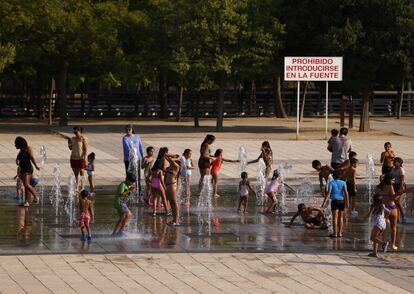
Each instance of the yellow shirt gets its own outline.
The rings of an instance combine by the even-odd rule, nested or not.
[[[86,149],[87,143],[87,138],[83,136],[79,137],[81,138],[73,137],[71,139],[71,143],[72,147],[70,160],[71,159],[76,160],[85,159],[83,158],[87,155],[85,154],[83,154],[84,149]]]

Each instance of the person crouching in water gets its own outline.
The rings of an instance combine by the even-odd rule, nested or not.
[[[132,215],[128,207],[129,194],[135,190],[135,186],[136,178],[134,174],[128,173],[125,181],[119,184],[115,197],[114,202],[114,207],[117,211],[119,215],[119,218],[117,223],[111,236],[118,237],[124,237],[128,235],[124,230],[126,226],[131,219]]]
[[[282,181],[282,179],[278,170],[274,170],[273,175],[271,181],[265,189],[264,193],[267,195],[271,202],[267,209],[266,209],[265,213],[273,213],[274,209],[276,208],[277,202],[277,194],[280,186],[283,185],[287,186],[287,187],[293,191],[293,189]]]
[[[343,216],[345,207],[348,207],[349,201],[348,191],[347,190],[345,181],[339,179],[340,173],[337,169],[333,173],[333,180],[329,182],[328,191],[322,204],[321,207],[324,207],[326,202],[329,197],[331,198],[331,205],[332,217],[333,233],[329,237],[335,238],[338,237],[342,237],[343,221]]]
[[[304,223],[305,228],[308,229],[326,229],[327,227],[325,222],[326,220],[324,214],[321,209],[318,208],[308,207],[303,203],[302,203],[298,205],[298,210],[292,218],[290,222],[287,226],[291,226],[296,218],[300,215]],[[316,212],[316,216],[315,214],[314,212]]]
[[[179,155],[167,155],[166,158],[170,165],[169,166],[166,171],[165,178],[165,182],[167,198],[170,203],[173,217],[173,221],[168,223],[170,225],[175,226],[179,225],[179,204],[177,199],[178,179],[181,166],[181,160]]]
[[[82,190],[80,194],[81,198],[79,202],[79,209],[81,213],[80,222],[81,235],[82,235],[80,240],[82,241],[86,241],[86,239],[89,243],[91,240],[91,233],[90,222],[94,223],[94,217],[93,206],[92,201],[87,198],[91,195],[90,194],[87,190]],[[85,228],[86,230],[87,235],[85,235]]]

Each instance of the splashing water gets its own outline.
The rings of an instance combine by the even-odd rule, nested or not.
[[[326,205],[322,209],[323,212],[325,216],[327,228],[328,228],[328,232],[329,234],[333,234],[334,230],[333,231],[332,220],[332,212],[330,208],[330,204],[331,200],[328,200]]]
[[[238,160],[240,161],[239,164],[239,174],[240,174],[245,171],[246,171],[247,163],[247,154],[246,150],[244,146],[240,146],[239,151]]]
[[[207,233],[210,237],[211,233],[211,224],[213,216],[213,198],[212,200],[213,195],[212,176],[210,175],[205,175],[203,181],[203,187],[200,193],[197,206],[198,216],[199,232],[198,230],[199,235],[203,235],[203,228],[207,225]]]
[[[265,204],[265,199],[266,195],[265,195],[264,191],[266,187],[266,165],[263,159],[261,158],[260,157],[258,164],[258,165],[255,188],[257,201],[256,199],[256,204],[260,206]]]
[[[186,181],[185,177],[180,175],[177,180],[177,200],[178,205],[179,205],[183,204],[185,192],[186,192]]]
[[[57,217],[59,213],[59,207],[63,200],[62,198],[61,183],[61,172],[60,165],[56,164],[54,168],[53,175],[53,183],[51,191],[49,195],[49,198],[51,203],[55,210],[55,216]]]
[[[40,198],[41,204],[41,208],[43,208],[44,194],[46,181],[45,178],[45,163],[47,158],[46,155],[46,149],[44,145],[41,145],[40,148],[40,181],[41,187],[40,185],[41,191],[40,189],[41,200]]]
[[[75,175],[74,174],[72,170],[71,172],[68,181],[68,196],[65,205],[65,210],[69,218],[69,225],[71,226],[73,225],[75,208],[74,206],[75,204],[75,199],[77,191],[77,187]]]
[[[370,206],[372,203],[372,201],[373,185],[376,173],[375,170],[375,166],[372,154],[370,153],[368,153],[366,157],[366,164],[365,166],[367,179],[366,183],[367,189],[367,193]]]
[[[296,190],[296,204],[304,203],[305,205],[309,205],[313,206],[320,205],[320,202],[318,203],[317,199],[314,194],[314,188],[312,184],[312,181],[308,178],[304,178],[299,184],[299,185]]]
[[[141,199],[141,195],[139,189],[138,190],[139,184],[139,163],[138,165],[139,158],[138,153],[138,149],[135,143],[131,140],[130,141],[132,147],[130,150],[128,159],[129,159],[128,173],[134,174],[136,178],[136,188],[134,193],[135,198],[133,202],[138,205],[142,203],[144,199]]]
[[[277,209],[279,214],[284,214],[287,212],[286,203],[286,194],[287,196],[286,186],[282,184],[280,188],[280,202],[279,200]],[[285,162],[280,164],[279,163],[278,171],[279,171],[282,183],[283,183],[287,176],[287,175],[292,168],[292,165],[289,164]]]

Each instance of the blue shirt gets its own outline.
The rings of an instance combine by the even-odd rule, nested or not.
[[[344,189],[346,188],[346,184],[345,181],[337,179],[338,180],[334,180],[330,181],[329,185],[329,189],[331,189],[331,199],[334,200],[344,200],[345,198]]]
[[[132,148],[132,144],[133,144],[137,147],[138,155],[139,159],[142,159],[144,157],[143,152],[142,142],[141,142],[140,138],[137,134],[133,134],[133,135],[129,137],[126,135],[122,138],[123,148],[124,157],[124,161],[129,161],[129,157],[130,151]]]

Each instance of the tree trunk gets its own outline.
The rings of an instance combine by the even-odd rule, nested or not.
[[[179,122],[181,121],[181,117],[183,101],[183,94],[184,88],[181,86],[180,88],[178,104],[177,114],[176,121]]]
[[[403,83],[402,81],[400,90],[398,92],[398,102],[397,115],[397,119],[400,119],[401,117],[402,111],[402,107],[404,91],[404,81]]]
[[[365,90],[363,94],[363,101],[361,110],[360,123],[359,131],[362,132],[368,132],[370,129],[370,116],[369,112],[370,108],[370,102],[372,93],[373,92],[369,90]]]
[[[217,116],[216,131],[219,132],[223,131],[223,123],[224,117],[223,119],[224,105],[225,85],[225,77],[226,73],[224,71],[220,71],[219,74],[219,90],[217,100]]]
[[[309,82],[305,82],[304,90],[301,103],[300,108],[300,114],[299,121],[302,122],[304,113],[305,102],[306,98],[307,91]]]
[[[199,108],[201,97],[201,91],[199,91],[197,95],[196,102],[195,101],[194,116],[194,126],[195,128],[199,128]]]
[[[255,110],[256,102],[256,85],[254,80],[251,81],[250,89],[249,106],[249,115],[250,115],[254,114]]]
[[[344,127],[345,123],[345,99],[343,95],[341,95],[340,100],[340,127]]]
[[[63,61],[60,69],[59,78],[59,115],[60,119],[59,122],[59,126],[67,126],[68,122],[67,113],[67,93],[66,91],[67,75],[69,64],[67,60]]]
[[[281,79],[279,71],[273,81],[274,89],[274,96],[275,102],[274,100],[275,106],[275,114],[277,118],[286,118],[288,117],[285,111],[282,98],[281,91]]]
[[[349,102],[348,100],[349,110],[349,119],[348,128],[351,129],[353,128],[353,119],[354,111],[353,96],[351,96],[353,95],[349,96]]]
[[[160,110],[159,117],[162,118],[168,118],[168,110],[167,91],[167,79],[166,74],[165,72],[161,74],[159,83],[161,84],[159,85],[160,91],[160,98],[159,96],[160,104]]]

